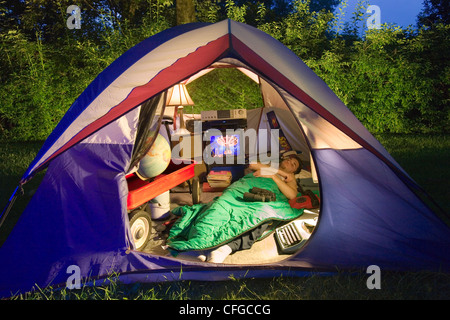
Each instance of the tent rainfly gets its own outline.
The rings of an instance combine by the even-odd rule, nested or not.
[[[198,23],[177,26],[150,37],[127,51],[96,77],[73,104],[48,138],[20,181],[21,186],[37,172],[47,168],[44,179],[17,223],[0,249],[0,297],[31,290],[34,286],[65,285],[72,265],[78,266],[81,278],[103,278],[114,272],[125,282],[187,279],[206,280],[225,280],[232,274],[236,276],[266,277],[280,275],[301,275],[319,271],[354,270],[376,265],[385,270],[419,270],[450,271],[450,230],[418,196],[419,187],[318,76],[283,44],[256,28],[229,19],[214,24]],[[175,84],[191,79],[219,65],[235,66],[259,82],[265,106],[288,115],[283,118],[287,126],[296,128],[298,135],[289,137],[291,143],[313,161],[320,182],[321,202],[319,223],[306,245],[295,254],[280,262],[257,265],[234,265],[187,261],[136,251],[131,237],[126,205],[128,192],[125,176],[132,164],[139,120],[143,115],[144,105],[153,105],[147,119],[154,119],[154,108],[163,108],[165,92]]]

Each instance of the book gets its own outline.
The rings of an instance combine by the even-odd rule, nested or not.
[[[231,172],[229,171],[211,171],[207,176],[207,180],[210,186],[214,188],[218,188],[225,187],[229,186],[231,184],[232,176]]]

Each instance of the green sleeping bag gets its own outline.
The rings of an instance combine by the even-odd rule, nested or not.
[[[209,249],[226,243],[248,231],[264,223],[272,221],[288,221],[297,218],[303,213],[303,209],[295,209],[291,208],[286,197],[281,193],[276,184],[271,178],[255,177],[251,173],[230,185],[221,196],[216,198],[211,203],[179,207],[175,208],[172,212],[177,215],[181,216],[173,226],[170,231],[167,243],[171,249],[180,251]],[[254,187],[263,188],[276,193],[276,201],[266,202],[248,202],[243,200],[243,194]]]

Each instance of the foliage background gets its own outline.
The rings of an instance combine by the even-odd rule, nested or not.
[[[435,1],[424,0],[424,8],[416,27],[401,28],[394,25],[384,25],[378,30],[367,30],[361,26],[369,2],[361,0],[349,23],[344,23],[342,12],[331,13],[340,1],[321,0],[271,1],[195,0],[195,20],[205,22],[216,22],[228,17],[257,27],[284,43],[323,79],[372,133],[449,133],[450,27],[447,22],[448,17],[431,12]],[[69,15],[65,12],[74,0],[0,1],[0,140],[23,141],[44,140],[78,96],[101,71],[124,52],[146,38],[176,24],[176,8],[173,0],[80,1],[82,22],[81,29],[67,29],[66,22]],[[254,83],[230,70],[223,70],[211,73],[189,86],[196,105],[194,112],[204,109],[254,108],[261,105],[261,98]],[[217,95],[211,100],[211,94]]]

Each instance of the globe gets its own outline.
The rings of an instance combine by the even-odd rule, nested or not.
[[[165,138],[160,134],[158,134],[152,146],[145,156],[140,160],[138,169],[136,173],[140,179],[146,180],[154,177],[160,174],[165,171],[168,166],[170,162],[171,156],[171,149],[169,144]]]

